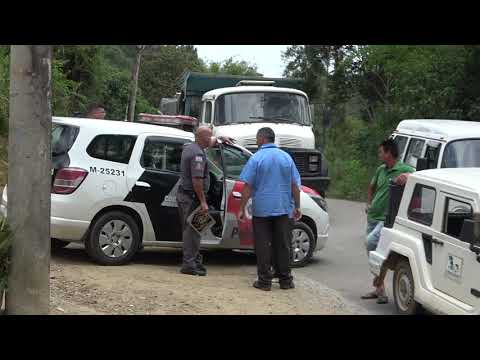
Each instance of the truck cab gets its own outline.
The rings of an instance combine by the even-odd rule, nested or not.
[[[316,189],[323,197],[329,184],[327,165],[325,159],[320,151],[316,149],[309,104],[307,95],[302,91],[290,88],[274,87],[274,81],[241,81],[234,87],[220,88],[206,92],[202,98],[202,107],[200,119],[200,124],[212,127],[215,136],[226,136],[234,138],[238,144],[245,147],[254,153],[257,149],[256,138],[257,131],[263,127],[271,127],[276,135],[275,143],[291,155],[298,169],[302,179],[302,184]]]
[[[384,269],[394,270],[393,293],[397,311],[401,314],[416,314],[423,308],[437,314],[480,314],[480,216],[480,168],[457,168],[455,169],[436,169],[419,171],[410,175],[404,189],[393,192],[388,216],[376,250],[369,253],[369,263],[371,272],[377,276]],[[399,200],[399,206],[391,206]]]

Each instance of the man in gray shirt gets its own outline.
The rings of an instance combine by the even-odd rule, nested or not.
[[[197,129],[195,133],[195,143],[190,143],[185,145],[182,153],[181,162],[181,173],[180,182],[177,194],[177,200],[183,232],[183,262],[180,272],[186,274],[204,276],[206,275],[206,269],[202,264],[202,257],[200,253],[200,235],[187,223],[187,219],[192,212],[199,206],[201,206],[201,213],[208,213],[208,207],[206,199],[206,194],[209,190],[210,180],[208,164],[205,149],[216,144],[217,140],[212,134],[212,130],[208,127],[202,126]],[[229,142],[230,139],[221,138],[221,140]]]

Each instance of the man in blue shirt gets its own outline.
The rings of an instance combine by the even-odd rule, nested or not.
[[[297,220],[301,219],[300,202],[300,175],[290,155],[277,147],[274,143],[275,135],[271,128],[266,127],[260,129],[257,134],[257,144],[259,149],[249,160],[241,173],[240,178],[245,184],[242,194],[240,221],[245,218],[245,206],[250,197],[252,197],[252,220],[257,261],[258,280],[254,282],[253,286],[259,289],[267,291],[271,290],[272,276],[271,267],[273,259],[278,274],[281,289],[289,289],[294,288],[293,279],[291,275],[290,262],[291,233],[290,216]]]

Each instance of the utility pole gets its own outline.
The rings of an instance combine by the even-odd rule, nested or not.
[[[138,80],[140,67],[141,59],[142,54],[146,47],[146,45],[136,45],[137,52],[136,56],[136,60],[134,66],[132,74],[132,79],[130,97],[130,101],[128,109],[129,109],[128,117],[128,121],[133,122],[134,118],[137,92],[138,86]]]
[[[6,300],[6,314],[49,314],[50,220],[51,162],[51,73],[52,45],[12,45],[10,60],[10,97],[9,142],[8,154],[10,167],[8,173],[8,220],[14,234]]]

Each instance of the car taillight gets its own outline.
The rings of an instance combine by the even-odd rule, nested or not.
[[[52,193],[59,194],[70,194],[74,192],[81,184],[88,174],[86,170],[79,168],[63,168],[58,170],[56,174],[52,189]]]

